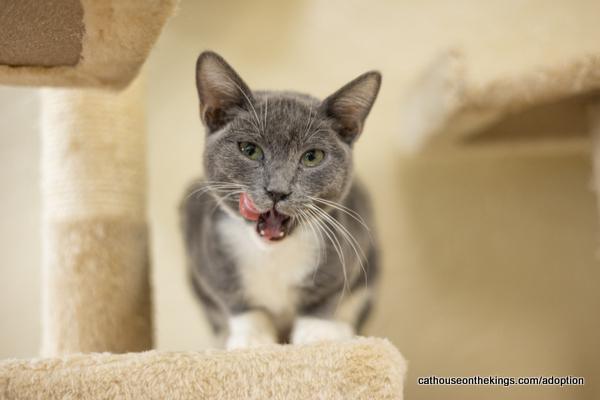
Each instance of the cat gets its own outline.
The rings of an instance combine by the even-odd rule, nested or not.
[[[377,250],[369,199],[364,188],[353,176],[352,150],[379,91],[382,75],[376,71],[365,72],[322,101],[308,95],[282,91],[252,91],[228,63],[216,53],[206,50],[198,58],[196,65],[196,81],[201,119],[206,131],[203,160],[206,178],[194,182],[185,194],[180,210],[191,283],[217,336],[222,337],[226,348],[231,349],[278,343],[302,344],[322,340],[345,340],[358,334],[370,312],[377,275]]]

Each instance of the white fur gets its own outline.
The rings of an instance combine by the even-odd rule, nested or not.
[[[352,338],[354,335],[354,329],[346,322],[310,317],[300,317],[296,319],[291,336],[291,342],[294,344],[304,344],[324,340],[344,340]]]
[[[226,217],[220,221],[218,229],[238,263],[240,275],[245,291],[244,295],[256,305],[264,307],[277,317],[291,317],[297,301],[297,292],[294,288],[301,283],[316,268],[319,249],[319,243],[311,232],[301,228],[297,229],[293,234],[279,242],[268,243],[256,234],[254,226],[249,225],[239,218]]]
[[[343,340],[352,338],[355,334],[354,328],[360,313],[371,295],[371,291],[366,288],[362,288],[344,296],[336,307],[334,315],[331,319],[304,316],[296,319],[291,334],[291,342],[295,344],[304,344],[324,340]]]
[[[268,316],[262,312],[257,311],[240,314],[229,319],[229,335],[226,344],[227,349],[245,348],[261,346],[276,343],[277,339],[277,334]]]
[[[256,234],[254,226],[247,224],[240,217],[228,216],[219,221],[218,231],[235,258],[238,265],[245,296],[258,306],[265,307],[275,318],[274,322],[262,311],[253,311],[235,316],[230,319],[230,335],[227,341],[227,348],[252,347],[276,342],[276,327],[272,324],[293,322],[291,341],[296,344],[309,343],[321,340],[342,340],[351,338],[354,334],[353,325],[369,294],[365,288],[342,299],[335,313],[334,320],[310,317],[302,317],[296,318],[295,309],[298,294],[295,288],[305,280],[308,274],[313,273],[317,265],[320,250],[318,241],[311,230],[298,229],[290,236],[279,242],[269,243],[262,239]]]

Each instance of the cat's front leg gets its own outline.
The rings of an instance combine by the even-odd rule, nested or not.
[[[354,328],[347,322],[308,316],[297,317],[290,337],[292,344],[303,344],[326,340],[329,341],[344,340],[352,338],[355,334]]]
[[[229,335],[226,342],[226,348],[231,349],[255,347],[265,345],[277,343],[277,332],[268,314],[261,310],[252,310],[232,316],[229,320]]]

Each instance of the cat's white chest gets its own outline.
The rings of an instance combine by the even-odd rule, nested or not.
[[[297,297],[297,288],[316,267],[319,250],[319,244],[310,231],[298,229],[290,236],[279,242],[267,243],[256,234],[253,227],[237,219],[227,217],[218,222],[218,231],[235,258],[245,296],[255,305],[259,305],[266,308],[276,315],[291,314],[295,308]]]

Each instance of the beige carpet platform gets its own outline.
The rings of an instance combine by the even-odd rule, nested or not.
[[[545,64],[541,59],[538,66],[519,75],[509,76],[499,76],[484,82],[474,82],[470,80],[468,58],[458,51],[449,51],[435,60],[415,83],[405,97],[404,106],[401,111],[401,122],[400,132],[402,148],[407,152],[430,151],[445,151],[488,148],[535,148],[535,150],[563,151],[567,149],[583,149],[587,143],[591,129],[589,118],[589,110],[591,105],[600,101],[600,54],[585,54],[553,64]]]
[[[60,358],[25,361],[13,360],[0,361],[0,397],[7,400],[28,398],[59,399],[107,399],[120,398],[143,399],[367,399],[402,399],[402,378],[405,372],[404,360],[392,344],[382,339],[360,338],[351,341],[300,346],[268,346],[252,350],[216,351],[173,353],[152,351],[126,354],[77,354]]]

